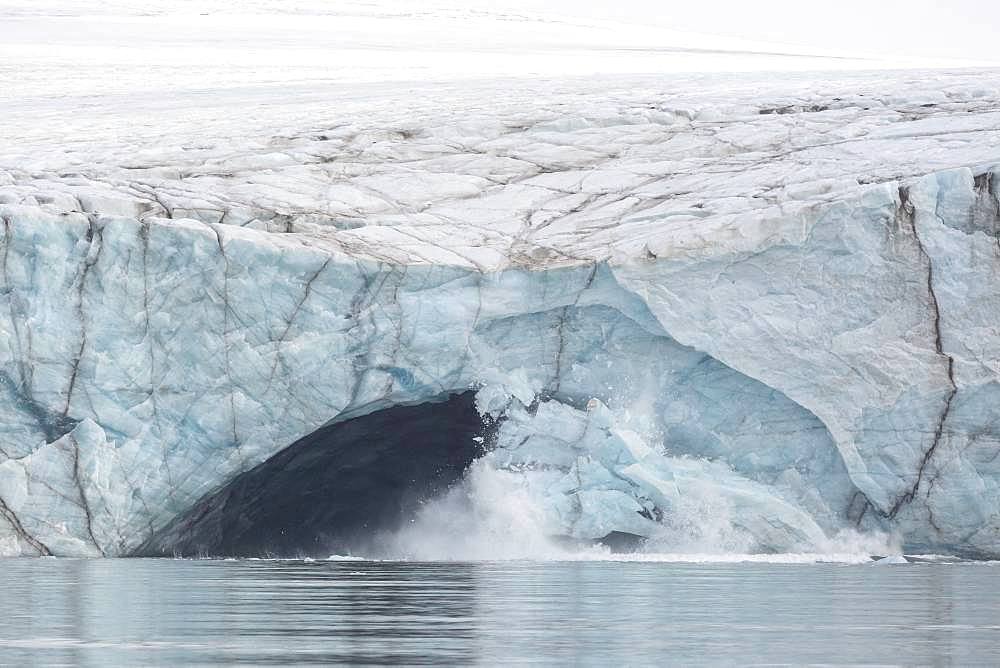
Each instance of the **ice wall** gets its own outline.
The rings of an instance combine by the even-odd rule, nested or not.
[[[640,257],[520,262],[487,273],[466,265],[381,259],[321,240],[190,220],[48,212],[37,206],[0,204],[3,226],[0,309],[0,552],[6,554],[125,555],[198,500],[326,423],[477,387],[522,388],[525,405],[542,400],[534,415],[516,413],[508,428],[528,438],[520,448],[508,447],[504,465],[551,463],[581,447],[578,430],[594,417],[585,407],[593,399],[635,422],[618,427],[640,433],[659,459],[649,470],[718,487],[757,550],[814,545],[844,529],[897,531],[909,545],[1000,554],[1000,446],[996,410],[1000,300],[992,288],[999,263],[997,176],[959,168],[908,181],[863,186],[849,196],[779,214],[684,222],[659,229]],[[670,503],[655,501],[657,485],[648,483],[629,503],[594,483],[568,530],[584,538],[607,529],[633,531],[662,522]],[[618,469],[593,455],[588,474],[577,460],[555,462],[584,479]],[[555,509],[569,490],[545,486]],[[540,439],[545,447],[529,457],[522,450]]]

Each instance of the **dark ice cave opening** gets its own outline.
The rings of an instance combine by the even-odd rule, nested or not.
[[[201,500],[140,547],[135,556],[327,557],[332,554],[363,553],[379,535],[395,530],[414,515],[422,501],[438,495],[460,479],[472,461],[482,454],[483,445],[474,438],[485,435],[486,428],[474,404],[475,392],[468,391],[432,403],[392,407],[318,429]]]

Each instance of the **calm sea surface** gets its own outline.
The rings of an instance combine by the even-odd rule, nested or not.
[[[496,664],[523,663],[613,665],[784,664],[1000,665],[1000,565],[972,564],[848,565],[826,564],[703,564],[592,562],[435,563],[19,559],[0,562],[0,664],[202,664],[403,663]]]

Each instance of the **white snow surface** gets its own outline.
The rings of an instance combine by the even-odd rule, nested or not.
[[[568,49],[541,23],[520,21],[488,60],[459,31],[427,61],[400,72],[392,38],[363,50],[364,36],[398,23],[362,12],[351,48],[322,42],[322,27],[298,33],[318,15],[243,16],[238,33],[213,42],[193,23],[204,18],[220,30],[229,14],[165,17],[170,30],[150,34],[151,18],[132,13],[73,15],[63,4],[4,3],[0,46],[0,219],[0,554],[124,555],[199,499],[327,422],[477,387],[482,412],[506,416],[489,469],[516,482],[545,532],[589,541],[613,530],[647,536],[659,552],[838,552],[836,537],[893,534],[907,545],[942,551],[1000,554],[1000,299],[995,288],[1000,262],[1000,74],[995,70],[702,74],[674,72],[678,52],[623,55],[590,32],[579,50],[601,67],[566,61]],[[521,51],[524,25],[541,27],[538,73],[523,61],[495,71],[510,51]],[[683,54],[706,69],[754,56],[693,52]],[[770,54],[765,69],[818,61]],[[252,26],[293,43],[264,42],[245,30]],[[346,65],[329,56],[340,47],[355,53]],[[497,24],[496,14],[448,19]]]

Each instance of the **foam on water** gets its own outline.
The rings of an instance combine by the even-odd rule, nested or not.
[[[866,553],[797,553],[763,554],[716,553],[712,554],[684,553],[652,553],[638,552],[636,553],[614,554],[610,553],[603,555],[582,554],[578,560],[584,560],[637,563],[682,563],[705,564],[752,563],[783,564],[810,564],[825,563],[848,564],[863,564],[872,562],[872,557]]]

